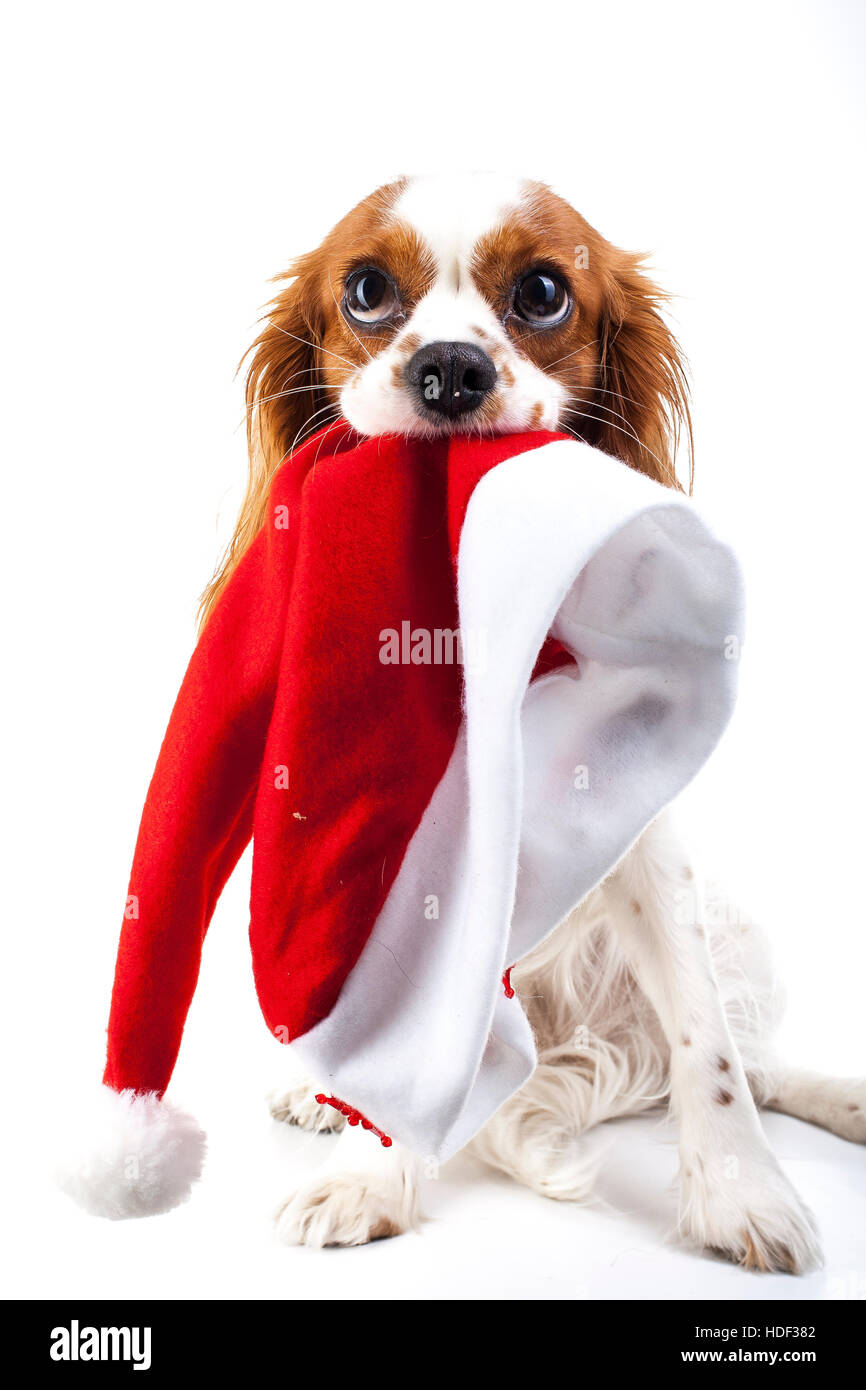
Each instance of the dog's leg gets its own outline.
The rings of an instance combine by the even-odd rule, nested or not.
[[[590,1197],[600,1160],[588,1152],[581,1141],[585,1131],[609,1120],[643,1111],[658,1103],[649,1062],[643,1078],[637,1078],[631,1058],[618,1048],[595,1038],[583,1056],[563,1052],[553,1063],[541,1060],[530,1080],[497,1111],[471,1143],[470,1152],[484,1162],[549,1199],[578,1202]]]
[[[778,1080],[772,1094],[764,1103],[767,1108],[799,1118],[824,1128],[847,1140],[862,1144],[866,1143],[866,1080],[832,1078],[801,1070],[791,1069],[783,1074]]]
[[[609,1120],[646,1111],[668,1099],[669,1049],[653,1010],[638,989],[634,975],[608,922],[617,905],[609,901],[607,884],[602,884],[548,937],[513,968],[511,980],[535,1034],[539,1061],[531,1079],[500,1108],[471,1143],[473,1155],[542,1195],[559,1200],[581,1201],[591,1192],[599,1160],[582,1140],[586,1131]]]
[[[283,1242],[314,1247],[360,1245],[370,1241],[403,1233],[415,1226],[418,1220],[418,1182],[422,1161],[397,1143],[384,1149],[371,1134],[360,1127],[345,1127],[332,1153],[317,1173],[288,1200],[277,1215],[277,1231]]]
[[[293,1125],[311,1132],[325,1133],[342,1130],[346,1123],[345,1116],[333,1107],[317,1103],[315,1096],[320,1089],[308,1078],[299,1078],[290,1088],[276,1090],[267,1098],[271,1116],[276,1120]]]
[[[671,1048],[671,1102],[680,1126],[681,1228],[692,1238],[751,1269],[800,1272],[821,1261],[814,1221],[782,1171],[764,1136],[746,1076],[725,1016],[700,916],[683,910],[683,902],[693,901],[692,872],[665,816],[651,826],[607,883],[619,906],[613,921],[641,988],[654,1006]]]

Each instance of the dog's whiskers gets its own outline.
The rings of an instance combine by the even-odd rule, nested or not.
[[[286,336],[303,345],[311,348],[315,351],[323,352],[346,364],[351,370],[356,370],[356,364],[343,356],[326,348],[322,344],[301,337],[285,329],[272,319],[270,325]]]
[[[553,362],[545,365],[543,371],[550,371],[562,362],[567,360],[587,350],[598,343],[598,338],[571,352],[564,355]]]
[[[260,406],[275,400],[301,394],[323,390],[324,386],[314,383],[308,383],[303,386],[286,389],[256,399],[246,407],[247,412],[253,411]],[[345,379],[337,384],[344,384]]]
[[[340,408],[338,404],[328,403],[308,417],[297,433],[288,452],[288,457],[307,439],[316,433],[318,429],[331,422],[327,418],[319,421],[318,417],[329,415],[332,411],[334,415],[334,424],[340,418]]]

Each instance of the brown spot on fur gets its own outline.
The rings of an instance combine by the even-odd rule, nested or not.
[[[859,1109],[857,1105],[852,1103],[847,1106],[847,1110],[852,1113],[857,1113]]]
[[[705,931],[703,927],[697,926],[695,929],[697,934],[701,939],[705,938]]]
[[[533,407],[529,422],[529,429],[534,430],[539,428],[544,411],[544,407],[542,402],[536,402]]]
[[[690,866],[685,866],[683,872],[683,876],[686,881],[691,881],[694,877],[694,872]]]
[[[730,1064],[729,1060],[721,1056],[718,1061],[719,1069],[726,1072],[730,1070]]]
[[[401,340],[399,345],[407,354],[411,355],[420,348],[422,341],[421,335],[417,333],[409,333]]]
[[[513,372],[508,364],[504,364],[500,373],[503,383],[508,387],[515,385],[515,377]]]
[[[641,906],[638,900],[633,899],[631,904],[632,910],[635,916],[640,916],[642,912]]]
[[[392,384],[397,388],[402,388],[404,381],[403,368],[401,364],[393,363],[391,369],[391,374]]]
[[[734,1098],[731,1092],[724,1089],[720,1089],[717,1094],[716,1098],[719,1104],[727,1106],[732,1103]]]
[[[691,1045],[691,1038],[688,1036],[683,1036],[682,1041],[682,1045],[687,1047]]]
[[[376,1225],[371,1228],[369,1238],[372,1241],[390,1238],[402,1234],[401,1229],[399,1225],[388,1217],[383,1217]]]
[[[771,1272],[798,1273],[798,1267],[792,1251],[786,1245],[774,1242],[767,1242],[766,1254],[758,1248],[755,1240],[750,1232],[744,1232],[743,1237],[744,1252],[739,1262],[740,1266],[745,1269],[763,1273]]]
[[[742,1268],[763,1272],[769,1272],[769,1267],[753,1240],[751,1234],[746,1233],[744,1237],[744,1254],[739,1262]]]

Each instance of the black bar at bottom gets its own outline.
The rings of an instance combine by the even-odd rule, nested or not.
[[[396,1385],[422,1371],[428,1375],[438,1359],[453,1372],[455,1351],[467,1342],[459,1330],[460,1313],[437,1314],[429,1305],[417,1312],[418,1334],[414,1334],[411,1302],[350,1313],[343,1304],[274,1301],[68,1302],[7,1302],[5,1343],[26,1375],[31,1369],[57,1376],[139,1375],[158,1379],[187,1371],[258,1374],[269,1371],[291,1379],[309,1374],[304,1363],[324,1352],[315,1376],[340,1377],[362,1369]],[[534,1300],[504,1325],[491,1304],[489,1314],[478,1313],[480,1299],[471,1301],[470,1357],[460,1354],[464,1378],[472,1363],[504,1363],[517,1373],[528,1355],[535,1362],[566,1359],[566,1373],[579,1377],[600,1359],[610,1373],[681,1368],[700,1374],[705,1367],[819,1370],[823,1375],[861,1362],[863,1305],[856,1302],[763,1301],[733,1302],[578,1302],[576,1306]],[[584,1346],[588,1363],[581,1369]]]

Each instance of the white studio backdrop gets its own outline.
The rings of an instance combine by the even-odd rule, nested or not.
[[[718,752],[682,803],[684,825],[702,860],[770,927],[790,997],[785,1047],[802,1065],[866,1073],[862,996],[866,976],[863,704],[864,449],[861,434],[864,296],[864,5],[857,3],[605,4],[476,5],[192,3],[119,6],[82,2],[23,6],[7,16],[0,98],[4,106],[3,435],[5,650],[4,1056],[15,1059],[6,1089],[17,1114],[43,1113],[46,1093],[98,1078],[116,939],[142,798],[194,636],[195,601],[230,530],[246,473],[242,386],[234,374],[274,275],[373,187],[405,171],[502,168],[548,180],[616,244],[649,252],[693,368],[697,497],[734,540],[746,569],[750,618],[739,711]],[[191,1056],[241,1084],[248,1057],[274,1059],[253,996],[245,939],[246,861],[216,916],[192,1023]]]

